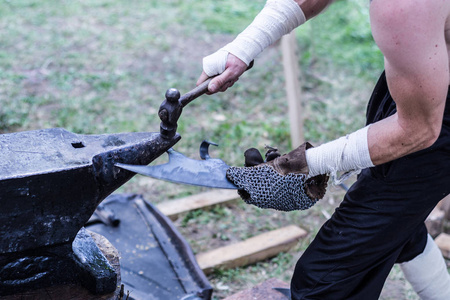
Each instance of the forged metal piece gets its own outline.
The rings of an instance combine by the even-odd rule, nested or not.
[[[286,298],[290,300],[291,299],[291,295],[290,290],[289,288],[272,288],[275,290],[283,294]]]
[[[219,159],[210,158],[208,151],[208,146],[215,143],[203,141],[200,147],[200,156],[204,159],[200,160],[191,159],[172,149],[168,149],[169,163],[153,166],[145,166],[117,163],[116,166],[143,175],[171,182],[216,188],[233,189],[237,189],[237,186],[227,179],[226,172],[230,168],[226,163]]]
[[[16,284],[15,290],[33,289],[36,282],[51,284],[66,282],[72,275],[62,272],[84,272],[82,268],[73,268],[71,256],[76,258],[80,254],[72,244],[80,230],[89,219],[101,201],[134,176],[134,173],[115,167],[118,162],[145,166],[170,148],[181,138],[177,134],[170,139],[164,138],[158,133],[129,133],[94,135],[79,135],[60,128],[48,129],[0,135],[0,237],[0,276],[3,284]],[[95,247],[91,247],[90,254],[86,254],[82,264],[87,263],[89,255],[95,255]],[[19,262],[15,267],[14,274],[9,271],[13,262]],[[92,289],[96,293],[96,287],[86,286]],[[40,278],[48,278],[40,282]],[[94,260],[102,264],[101,260]]]
[[[102,223],[106,225],[116,227],[120,225],[120,220],[113,211],[112,211],[106,207],[102,203],[97,206],[97,207],[94,213],[85,225],[88,226],[86,225],[97,223]]]
[[[199,150],[200,159],[205,160],[210,158],[209,151],[209,146],[211,145],[218,146],[218,144],[205,140],[201,143]]]

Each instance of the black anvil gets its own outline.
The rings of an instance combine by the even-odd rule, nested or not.
[[[116,287],[116,274],[83,227],[92,215],[100,202],[136,174],[116,167],[115,163],[147,165],[174,145],[181,137],[177,134],[170,138],[162,138],[159,133],[130,133],[95,135],[78,135],[59,128],[6,134],[0,136],[0,296],[34,288],[77,281],[94,293],[101,294],[113,291]]]

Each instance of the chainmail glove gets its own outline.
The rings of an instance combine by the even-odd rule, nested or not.
[[[276,149],[270,148],[266,155],[266,163],[257,149],[251,148],[245,152],[245,167],[230,167],[227,171],[227,178],[239,187],[238,193],[246,203],[255,205],[261,208],[270,208],[283,211],[302,210],[308,209],[324,196],[327,187],[328,175],[320,175],[310,178],[308,175],[308,168],[305,155],[305,151],[312,146],[308,143],[304,143],[299,147],[287,154],[280,156]]]

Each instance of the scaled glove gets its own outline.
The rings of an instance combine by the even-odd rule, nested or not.
[[[306,161],[305,150],[312,147],[309,143],[305,143],[286,155],[278,156],[276,149],[271,148],[266,155],[268,161],[263,163],[261,155],[257,155],[254,148],[247,150],[245,154],[246,162],[246,167],[230,167],[227,171],[227,175],[228,179],[238,186],[240,195],[246,203],[255,205],[261,208],[271,208],[282,211],[301,210],[308,209],[324,196],[327,187],[328,175],[320,175],[310,178],[308,176],[308,166]]]

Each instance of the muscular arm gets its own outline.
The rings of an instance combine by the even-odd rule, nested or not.
[[[375,165],[384,163],[430,146],[434,143],[440,133],[449,81],[448,56],[444,34],[445,23],[448,13],[448,5],[445,1],[389,0],[373,0],[370,9],[372,30],[375,41],[385,56],[385,66],[387,82],[392,96],[397,106],[397,114],[370,126],[368,133],[368,141],[371,160]]]

